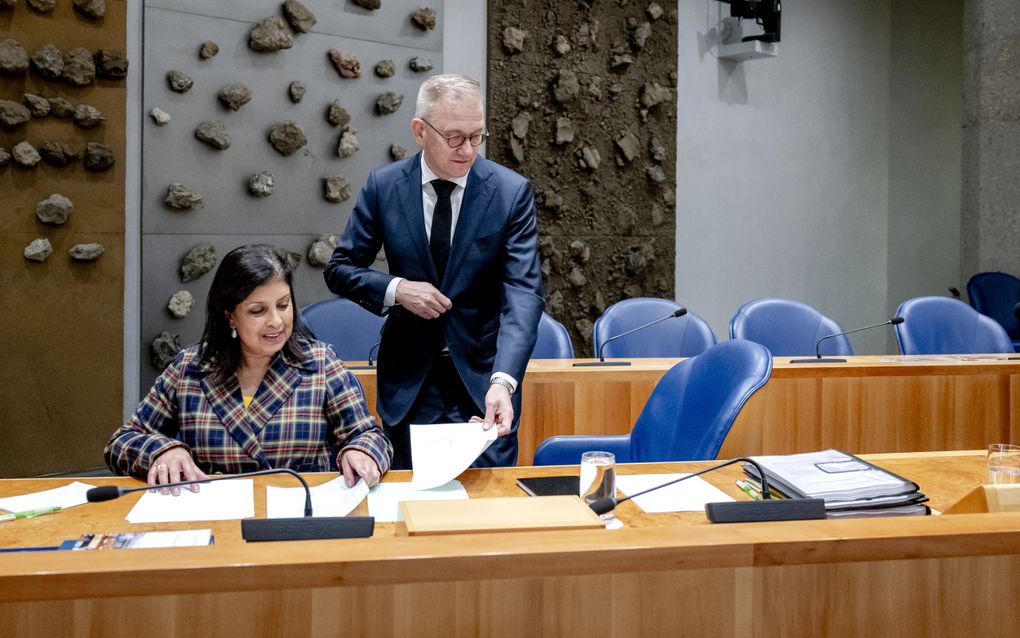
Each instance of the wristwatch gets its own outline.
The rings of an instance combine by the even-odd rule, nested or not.
[[[493,377],[495,378],[490,379],[490,385],[499,385],[507,389],[511,397],[514,393],[514,387],[510,382],[505,379],[497,377]]]

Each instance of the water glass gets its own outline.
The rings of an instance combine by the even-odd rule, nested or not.
[[[602,451],[589,451],[582,454],[580,466],[580,497],[590,504],[601,499],[615,497],[615,457],[613,453]],[[601,519],[608,523],[614,519],[614,509],[610,511],[600,515]]]
[[[1008,444],[993,444],[988,447],[987,461],[988,479],[989,484],[1009,484],[1020,483],[1020,446]]]

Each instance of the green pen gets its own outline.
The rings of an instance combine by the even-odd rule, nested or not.
[[[762,500],[762,495],[749,484],[741,480],[737,480],[735,484],[739,487],[753,499],[756,500]]]
[[[40,508],[19,512],[0,515],[0,522],[8,521],[17,519],[30,518],[56,512],[62,509],[61,506],[52,506],[50,507]]]

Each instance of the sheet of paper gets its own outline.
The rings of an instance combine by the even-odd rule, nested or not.
[[[375,518],[377,522],[395,522],[403,520],[398,503],[405,501],[438,500],[467,500],[468,496],[463,486],[459,481],[453,480],[441,486],[426,490],[416,490],[411,483],[381,483],[373,487],[368,493],[369,514]]]
[[[444,485],[458,476],[472,464],[478,457],[497,437],[496,426],[484,431],[481,423],[448,423],[444,424],[410,424],[413,472],[412,481],[415,489],[424,490]]]
[[[730,502],[736,500],[699,477],[695,477],[676,484],[665,487],[634,499],[635,503],[647,513],[663,513],[672,512],[703,511],[706,503],[713,502]],[[687,475],[683,473],[671,473],[673,474],[618,475],[616,479],[616,488],[627,496]]]
[[[30,510],[58,506],[64,509],[86,503],[86,492],[96,486],[76,481],[62,487],[0,499],[0,508],[9,512],[22,512]]]
[[[310,488],[314,517],[339,517],[346,516],[365,498],[369,491],[367,484],[362,480],[349,489],[341,476],[334,479],[323,484]],[[304,488],[286,488],[267,486],[267,518],[295,518],[304,516],[305,494]]]
[[[242,519],[254,517],[253,481],[249,479],[235,479],[202,484],[197,494],[185,487],[181,488],[179,496],[146,491],[129,513],[125,520],[132,523],[152,523]]]

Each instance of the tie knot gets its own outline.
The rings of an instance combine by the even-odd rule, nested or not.
[[[430,181],[437,195],[442,198],[449,198],[456,186],[455,182],[439,179]]]

